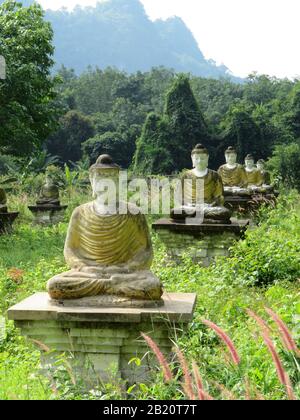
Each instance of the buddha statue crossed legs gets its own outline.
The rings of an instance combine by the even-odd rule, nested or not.
[[[119,214],[115,207],[121,207],[119,202],[111,206],[104,203],[103,197],[104,191],[100,181],[108,179],[118,186],[119,168],[108,155],[102,155],[90,169],[90,179],[95,197],[95,201],[79,206],[73,213],[69,226],[64,251],[65,259],[71,270],[56,276],[48,282],[48,293],[53,300],[62,301],[64,305],[111,306],[155,306],[161,304],[162,288],[160,281],[150,270],[153,258],[152,246],[147,223],[144,215],[138,212],[138,208],[125,202],[128,209],[128,214]]]

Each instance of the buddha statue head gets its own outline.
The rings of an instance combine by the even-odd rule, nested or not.
[[[95,164],[91,166],[89,171],[91,184],[93,193],[93,197],[95,198],[98,205],[98,211],[102,207],[101,213],[106,212],[108,206],[115,208],[118,201],[119,180],[120,167],[114,163],[112,157],[106,154],[104,154],[99,156]]]
[[[237,153],[235,148],[231,146],[225,151],[225,155],[226,163],[227,165],[232,166],[236,165],[237,161]]]
[[[248,154],[245,159],[245,166],[246,170],[251,171],[253,171],[255,168],[255,161],[253,155],[249,154]]]
[[[201,144],[197,144],[193,150],[191,155],[192,157],[193,166],[197,171],[202,172],[206,170],[208,166],[209,156],[208,150]]]
[[[261,171],[264,171],[265,167],[265,161],[262,159],[261,159],[257,161],[257,169]]]

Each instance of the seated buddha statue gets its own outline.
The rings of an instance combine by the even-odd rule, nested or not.
[[[173,209],[171,212],[171,218],[175,220],[185,219],[187,217],[196,217],[199,213],[203,218],[203,223],[230,223],[231,212],[223,206],[224,200],[223,186],[221,178],[216,171],[208,169],[209,155],[208,150],[199,143],[193,150],[191,155],[194,169],[186,172],[182,178],[182,190],[184,198],[184,205]]]
[[[40,191],[39,197],[36,203],[38,207],[39,206],[58,206],[60,205],[59,196],[59,190],[57,186],[53,181],[49,175],[46,175],[46,178],[45,183],[42,187]]]
[[[138,208],[131,204],[119,202],[118,195],[119,174],[120,168],[114,163],[109,155],[101,155],[96,162],[90,169],[90,180],[95,200],[76,208],[72,214],[68,229],[64,252],[65,259],[70,271],[57,275],[48,282],[47,287],[51,299],[64,305],[75,306],[87,306],[108,307],[112,306],[127,307],[135,307],[156,306],[162,304],[162,287],[160,281],[150,270],[153,258],[152,244],[145,216],[140,213]],[[113,183],[114,188],[105,187],[107,181]],[[119,209],[121,204],[128,210],[121,213]]]
[[[261,192],[261,187],[263,184],[263,177],[260,171],[256,168],[255,163],[254,157],[250,154],[248,154],[245,159],[245,168],[247,183],[247,187],[253,191],[256,192]]]
[[[224,187],[224,195],[234,195],[249,196],[251,192],[247,188],[247,179],[244,167],[237,163],[237,152],[233,147],[229,147],[225,152],[226,163],[219,168],[218,173],[222,180]]]
[[[6,213],[7,211],[7,200],[5,190],[0,188],[0,213]]]
[[[271,186],[271,178],[270,173],[265,170],[265,162],[263,159],[259,159],[257,163],[257,168],[259,172],[260,172],[263,179],[263,182],[262,187],[267,191],[272,191],[274,188],[272,184]]]

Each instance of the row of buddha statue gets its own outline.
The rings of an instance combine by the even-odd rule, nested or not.
[[[120,214],[113,208],[111,213],[103,201],[102,179],[107,178],[118,183],[120,168],[109,155],[101,155],[89,171],[94,200],[76,208],[72,214],[68,229],[64,251],[65,259],[70,270],[57,275],[48,281],[47,288],[52,304],[67,306],[109,306],[134,307],[157,306],[162,304],[162,286],[159,279],[150,271],[153,258],[153,250],[148,225],[145,217],[136,206],[130,203],[122,203],[122,207],[127,206],[128,210],[127,214]],[[226,164],[217,172],[208,168],[209,152],[199,143],[192,152],[193,169],[184,174],[183,179],[195,180],[202,179],[204,201],[197,203],[197,197],[193,181],[187,193],[188,200],[179,210],[173,209],[171,217],[177,218],[178,210],[184,215],[188,214],[191,218],[191,212],[197,211],[197,206],[201,205],[204,212],[204,222],[213,223],[230,223],[231,211],[224,207],[224,187],[231,189],[226,191],[238,191],[257,186],[263,186],[266,179],[262,167],[255,170],[253,156],[247,156],[245,169],[236,163],[236,151],[230,147],[226,152]],[[48,176],[45,185],[42,189],[37,205],[48,206],[59,205],[58,189]],[[2,193],[0,204],[4,209],[6,204],[5,194]]]
[[[103,191],[100,186],[102,178],[109,178],[118,183],[120,169],[108,155],[101,155],[90,169],[90,180],[95,200],[75,208],[71,218],[64,249],[64,256],[70,270],[57,275],[48,281],[47,287],[52,303],[57,305],[72,306],[160,306],[163,291],[160,281],[150,270],[153,258],[153,250],[146,218],[134,204],[124,203],[129,208],[127,214],[119,214],[113,209],[111,213],[103,203]],[[246,169],[236,163],[236,151],[230,147],[226,152],[227,164],[220,168],[218,172],[208,169],[209,152],[199,143],[192,152],[193,169],[184,174],[183,179],[195,180],[200,178],[204,187],[204,203],[200,203],[204,211],[204,221],[230,223],[231,212],[224,205],[224,188],[242,188],[265,184],[263,168],[253,169],[252,156],[247,156]],[[198,209],[192,181],[192,188],[187,192],[188,204],[179,208],[183,214],[188,210]],[[172,209],[172,217],[176,217],[176,209]]]
[[[233,147],[229,147],[225,152],[226,164],[222,165],[217,172],[208,168],[209,156],[208,150],[202,145],[198,143],[193,150],[191,156],[192,157],[193,169],[184,173],[182,177],[182,186],[184,201],[184,205],[174,208],[171,212],[171,218],[174,220],[183,220],[189,217],[196,217],[197,213],[201,212],[203,219],[203,223],[221,223],[230,224],[232,213],[229,209],[224,206],[225,196],[233,195],[250,197],[253,193],[264,193],[272,190],[269,174],[264,169],[264,160],[259,160],[256,168],[253,156],[249,154],[245,159],[245,167],[237,163],[237,152]],[[197,180],[201,180],[203,184],[198,184],[202,190],[202,196],[197,189]]]
[[[262,159],[257,162],[256,166],[254,158],[250,153],[246,157],[244,166],[237,163],[237,152],[233,147],[229,147],[225,153],[226,164],[221,166],[218,171],[218,173],[222,179],[225,194],[250,195],[254,192],[266,192],[272,189],[270,182],[270,175],[264,168],[264,162]]]

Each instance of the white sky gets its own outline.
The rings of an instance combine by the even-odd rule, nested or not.
[[[182,18],[194,34],[205,57],[214,59],[218,63],[224,63],[235,75],[244,77],[253,71],[281,77],[294,77],[300,75],[300,0],[141,0],[145,7],[147,13],[151,19],[164,18],[176,15]],[[64,6],[70,8],[77,4],[84,5],[95,5],[98,0],[37,0],[46,8],[56,9]]]

